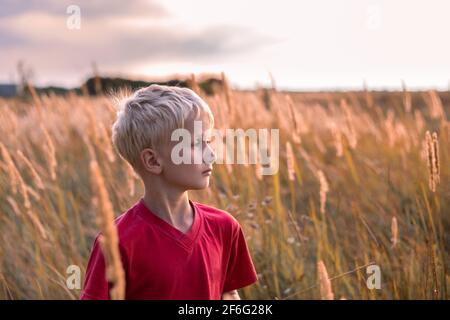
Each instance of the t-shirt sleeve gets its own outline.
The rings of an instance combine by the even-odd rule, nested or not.
[[[97,236],[94,242],[90,258],[89,259],[86,271],[84,286],[80,298],[82,300],[109,300],[109,285],[106,276],[105,259],[103,254],[101,248],[99,240],[99,236]]]
[[[240,225],[236,223],[237,226],[234,229],[231,246],[230,254],[223,291],[226,292],[245,287],[256,282],[258,279],[256,271],[247,245],[243,231]]]

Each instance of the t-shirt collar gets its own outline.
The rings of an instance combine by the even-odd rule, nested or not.
[[[201,224],[201,211],[198,207],[195,202],[189,200],[190,205],[194,210],[194,220],[189,230],[185,233],[175,227],[158,216],[147,207],[144,201],[141,197],[137,205],[138,213],[148,222],[153,225],[158,227],[162,231],[171,237],[179,242],[188,249],[191,248],[198,236],[200,230]]]

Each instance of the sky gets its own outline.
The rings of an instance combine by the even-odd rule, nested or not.
[[[131,0],[127,1],[113,0],[80,1],[66,0],[0,0],[0,84],[17,81],[17,63],[22,60],[33,73],[32,81],[37,85],[79,86],[91,74],[93,61],[101,74],[154,78],[176,74],[183,74],[224,71],[234,87],[245,88],[270,84],[270,74],[278,88],[296,90],[359,89],[365,83],[372,89],[398,89],[403,81],[411,89],[437,88],[447,90],[450,83],[450,18],[450,1],[444,0],[340,0],[289,1],[243,0]]]

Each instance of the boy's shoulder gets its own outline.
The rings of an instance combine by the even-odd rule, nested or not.
[[[224,210],[218,208],[211,205],[208,205],[200,202],[192,201],[196,206],[198,208],[204,213],[210,216],[215,218],[224,219],[230,222],[237,222],[236,218],[228,212]]]
[[[222,229],[229,229],[234,234],[240,227],[238,220],[232,214],[227,211],[218,208],[213,206],[198,202],[193,202],[196,206],[201,212],[202,215],[205,222],[210,224],[217,225]]]
[[[117,232],[118,234],[119,240],[122,240],[130,238],[134,238],[139,232],[144,231],[146,224],[142,223],[141,219],[139,216],[139,208],[140,202],[138,201],[124,212],[115,218],[114,222],[117,228]]]

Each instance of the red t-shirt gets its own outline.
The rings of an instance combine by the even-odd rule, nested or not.
[[[194,209],[194,220],[189,232],[183,233],[149,210],[141,198],[134,206],[116,219],[122,263],[126,274],[126,299],[156,299],[161,300],[184,299],[221,299],[222,293],[247,286],[257,281],[257,275],[240,225],[232,215],[219,209],[189,200],[189,202]],[[81,299],[109,299],[109,286],[105,273],[105,262],[97,235],[87,267]]]

